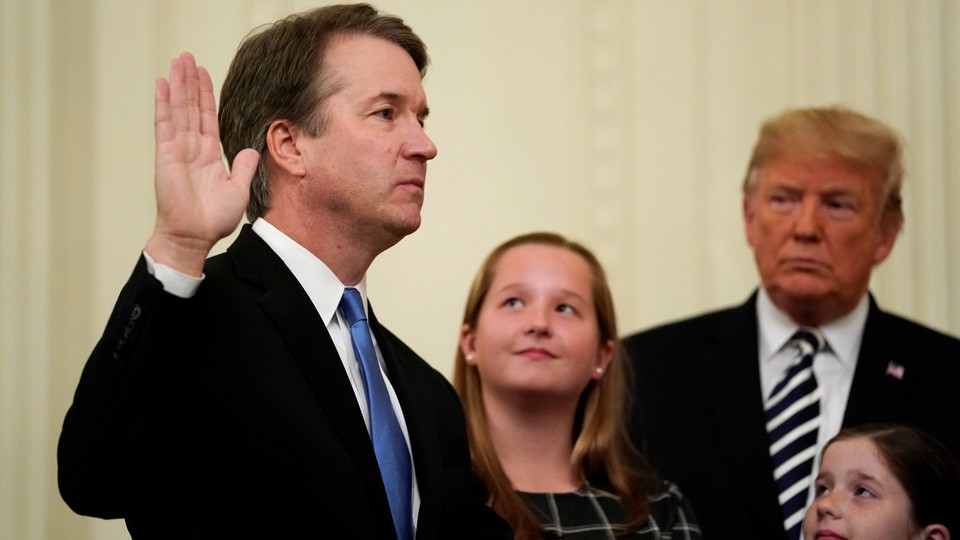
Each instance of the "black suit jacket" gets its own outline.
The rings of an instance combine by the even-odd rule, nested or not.
[[[664,477],[677,483],[697,513],[706,539],[740,538],[770,540],[785,538],[769,457],[758,360],[758,329],[755,292],[745,304],[657,327],[626,337],[623,342],[633,362],[636,381],[636,402],[631,429],[637,441]],[[844,426],[876,421],[906,423],[920,428],[935,436],[960,456],[960,340],[880,310],[871,296],[861,348],[843,421]],[[902,380],[885,373],[891,360],[905,367]]]
[[[391,517],[373,448],[356,399],[333,342],[309,298],[286,265],[247,225],[226,253],[209,258],[205,267],[206,278],[193,298],[183,300],[165,292],[141,259],[122,291],[101,338],[86,365],[62,429],[58,451],[60,492],[67,503],[77,513],[105,518],[125,518],[133,538],[395,538]],[[377,321],[370,309],[370,323],[406,419],[421,500],[416,539],[512,538],[504,521],[485,505],[487,494],[471,470],[464,418],[458,397],[446,378],[426,363]]]

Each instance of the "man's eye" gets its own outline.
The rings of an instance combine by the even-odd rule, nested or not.
[[[393,110],[391,109],[384,109],[376,111],[375,115],[388,120],[393,118]]]
[[[775,193],[768,196],[768,202],[774,210],[784,211],[788,210],[794,206],[797,201],[797,198],[787,194]]]
[[[836,198],[832,199],[828,199],[825,203],[828,207],[833,208],[847,208],[852,209],[856,207],[854,201],[844,198]]]
[[[829,199],[824,202],[824,205],[831,216],[838,219],[849,219],[856,215],[857,207],[853,201],[846,199]]]

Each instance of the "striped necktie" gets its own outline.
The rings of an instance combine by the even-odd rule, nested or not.
[[[361,296],[356,288],[345,288],[339,308],[350,326],[351,339],[361,370],[364,383],[370,419],[372,441],[386,491],[398,540],[411,540],[413,536],[411,497],[412,490],[411,463],[409,452],[384,381],[372,340]]]
[[[768,434],[776,484],[786,532],[789,540],[799,539],[808,490],[811,483],[820,419],[820,394],[812,367],[814,357],[825,345],[824,339],[815,329],[803,328],[795,333],[788,345],[798,348],[798,359],[788,368],[783,377],[775,386],[765,404]]]

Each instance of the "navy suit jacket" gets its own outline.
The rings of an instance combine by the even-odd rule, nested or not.
[[[785,539],[769,455],[758,360],[758,328],[755,292],[745,304],[645,330],[623,340],[634,367],[636,396],[631,430],[638,444],[664,477],[674,481],[690,500],[707,539],[739,538],[768,540]],[[960,457],[960,340],[880,310],[871,295],[862,343],[843,421],[844,426],[877,421],[909,424],[929,432]],[[904,367],[902,380],[885,373],[890,360]]]
[[[373,448],[356,399],[336,349],[318,313],[291,271],[247,224],[226,252],[207,260],[204,281],[193,298],[181,299],[165,292],[141,259],[120,295],[102,337],[87,362],[63,426],[58,449],[60,491],[67,504],[77,513],[104,518],[125,518],[133,538],[395,538],[392,519]],[[506,523],[484,504],[488,494],[472,472],[464,419],[458,396],[446,379],[379,323],[370,309],[370,323],[406,419],[421,500],[416,539],[512,538]]]

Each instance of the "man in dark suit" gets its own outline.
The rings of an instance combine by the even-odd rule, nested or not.
[[[86,366],[65,419],[58,449],[60,492],[71,508],[82,515],[125,519],[133,538],[344,538],[387,539],[511,538],[508,526],[486,505],[487,493],[472,472],[462,409],[451,384],[380,324],[366,301],[365,272],[376,256],[419,227],[427,163],[437,150],[422,128],[428,109],[421,81],[429,61],[424,44],[403,21],[364,4],[326,7],[291,16],[243,40],[223,85],[218,125],[210,75],[187,52],[172,61],[169,80],[158,79],[156,91],[156,188],[158,213],[155,228]],[[398,423],[396,460],[387,465],[378,449],[385,438],[370,439],[385,412]],[[347,318],[359,311],[368,318],[375,349],[354,342]],[[206,258],[216,242],[234,231],[245,210],[250,221],[225,253]],[[346,287],[356,288],[361,299],[353,310],[338,307]],[[406,489],[390,490],[395,471],[413,469],[404,476]],[[364,384],[382,376],[385,384],[370,391]],[[232,169],[224,171],[219,134]],[[383,398],[377,411],[367,401]]]
[[[667,324],[626,337],[623,342],[635,365],[637,400],[632,430],[638,443],[664,475],[677,483],[692,501],[706,538],[796,539],[804,512],[813,494],[811,488],[820,448],[843,426],[879,421],[909,424],[929,432],[960,456],[960,340],[881,310],[868,290],[872,269],[889,255],[904,220],[899,197],[902,178],[901,147],[896,134],[878,121],[839,107],[790,110],[764,123],[743,184],[743,216],[762,284],[742,305]],[[774,389],[792,367],[793,375],[816,383],[810,393],[797,392],[797,408],[776,419],[766,413],[775,406]],[[800,328],[809,329],[823,347],[805,368],[790,337]],[[802,423],[790,424],[788,436],[778,440],[777,428],[788,425],[794,410],[812,412]],[[788,450],[798,457],[775,469]]]

